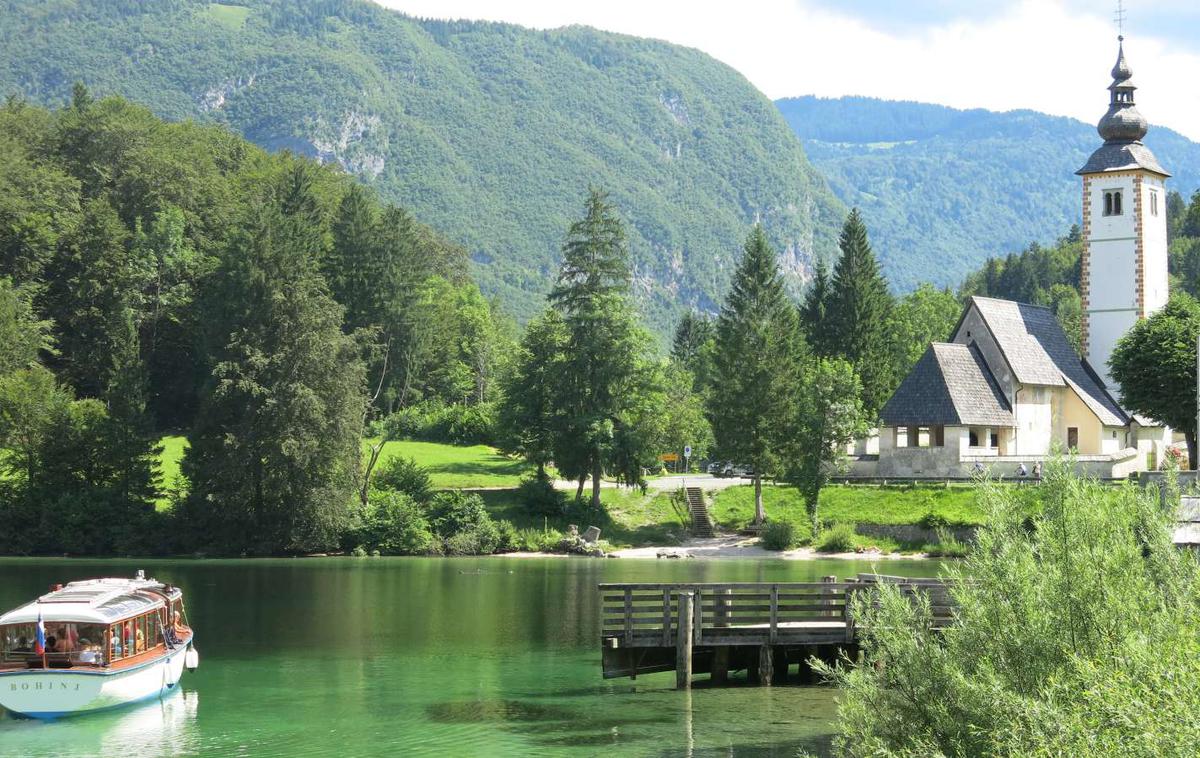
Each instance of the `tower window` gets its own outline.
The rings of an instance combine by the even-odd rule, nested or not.
[[[1152,216],[1159,216],[1158,201],[1158,191],[1151,190],[1149,194],[1149,199],[1150,211]]]
[[[1122,192],[1119,190],[1109,190],[1103,192],[1104,204],[1103,216],[1117,216],[1122,215]]]

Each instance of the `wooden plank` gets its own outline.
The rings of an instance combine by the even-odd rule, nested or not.
[[[777,637],[778,615],[778,586],[773,584],[771,589],[770,610],[770,638],[771,644],[775,642]]]
[[[632,643],[633,637],[632,608],[632,590],[627,589],[624,594],[625,606],[625,632],[627,642]]]
[[[693,623],[694,636],[693,645],[700,645],[702,640],[703,624],[704,615],[703,611],[702,596],[703,590],[698,588],[695,590],[693,612],[694,616]]]
[[[662,632],[662,643],[664,647],[670,646],[671,624],[671,613],[672,607],[670,590],[665,588],[662,591],[661,603],[662,602],[661,614]]]

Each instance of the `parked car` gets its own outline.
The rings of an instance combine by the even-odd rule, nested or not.
[[[753,467],[747,464],[735,464],[730,467],[728,475],[729,476],[741,478],[752,478],[755,474]]]
[[[724,461],[715,460],[710,462],[706,468],[706,473],[716,476],[722,476],[722,473],[726,464]]]

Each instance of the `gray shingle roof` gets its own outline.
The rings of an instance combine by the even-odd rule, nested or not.
[[[1085,165],[1075,173],[1078,175],[1121,171],[1141,168],[1154,172],[1166,177],[1171,176],[1159,163],[1151,151],[1142,142],[1135,141],[1131,142],[1106,142],[1091,155]]]
[[[1014,426],[1014,420],[1011,408],[979,352],[974,346],[950,343],[932,343],[881,411],[881,418],[885,426],[942,425],[973,425]]]
[[[1070,386],[1106,426],[1122,426],[1128,423],[1128,417],[1111,395],[1107,392],[1093,370],[1077,355],[1054,315],[1048,308],[1011,301],[976,296],[971,298],[968,308],[972,305],[978,309],[1020,384]]]

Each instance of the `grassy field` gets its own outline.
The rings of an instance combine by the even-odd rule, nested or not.
[[[251,12],[250,8],[241,5],[214,3],[210,3],[206,9],[207,17],[233,31],[238,31],[243,28]]]
[[[386,444],[379,464],[398,455],[414,459],[428,470],[434,487],[447,488],[516,487],[521,477],[532,470],[524,462],[504,456],[495,449],[487,446],[456,446],[434,443],[407,441],[393,441]],[[187,442],[183,436],[168,436],[161,439],[163,450],[158,464],[163,485],[169,487],[179,472],[179,467]],[[368,444],[364,441],[364,455]]]
[[[571,506],[568,515],[552,518],[529,514],[517,498],[514,489],[479,492],[493,518],[508,520],[520,529],[553,529],[564,532],[569,524],[575,524],[582,530],[594,525],[602,529],[602,538],[617,548],[653,545],[679,545],[686,535],[686,524],[677,517],[670,503],[670,496],[665,493],[651,493],[644,496],[637,490],[606,488],[600,492],[604,511],[597,514],[585,506]],[[567,497],[573,499],[573,491]]]
[[[930,513],[954,525],[975,525],[983,523],[985,516],[977,502],[975,489],[968,486],[896,486],[892,487],[864,486],[832,486],[822,489],[819,507],[819,518],[826,523],[916,524]],[[724,527],[733,528],[746,524],[753,518],[753,487],[737,486],[718,492],[711,510],[715,519]],[[764,505],[769,518],[794,522],[808,534],[808,518],[802,501],[794,488],[764,485]]]
[[[400,456],[412,459],[428,470],[434,488],[457,488],[516,487],[522,477],[532,472],[533,468],[523,461],[505,456],[494,448],[482,445],[470,446],[458,446],[436,443],[401,440],[386,443],[378,465],[382,465],[389,459]],[[364,451],[371,442],[366,441],[364,445]]]

